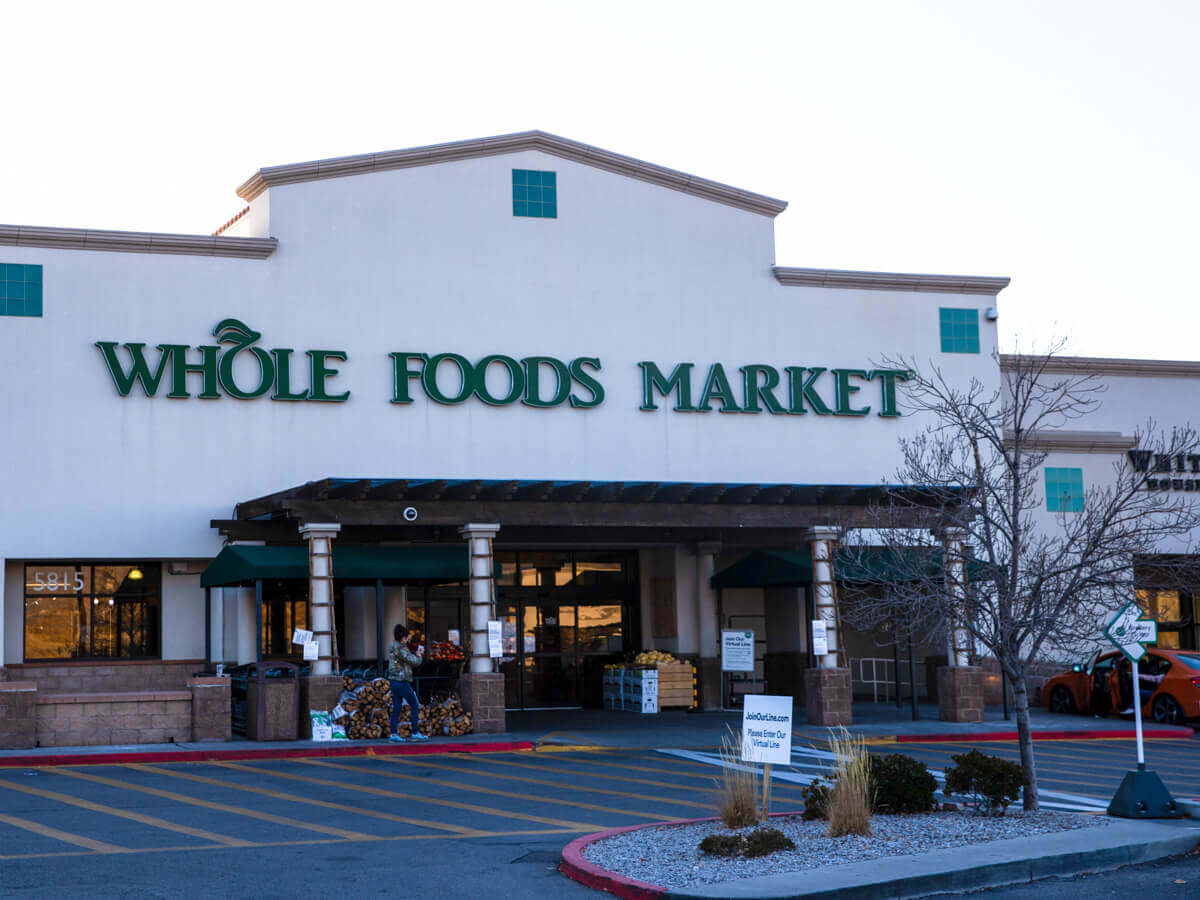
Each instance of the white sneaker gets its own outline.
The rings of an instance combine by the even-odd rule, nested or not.
[[[413,733],[409,739],[411,741],[425,741],[429,740],[429,736],[419,733]]]
[[[401,743],[405,742],[405,738],[398,734],[391,734],[388,738],[389,742],[397,743]]]

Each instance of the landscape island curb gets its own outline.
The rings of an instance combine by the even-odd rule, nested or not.
[[[571,841],[563,850],[560,870],[567,878],[627,900],[666,898],[673,900],[713,900],[717,898],[753,898],[823,900],[876,900],[881,897],[900,898],[1032,882],[1043,878],[1097,872],[1186,853],[1200,847],[1200,828],[1193,824],[1123,821],[1091,829],[1021,838],[972,845],[973,857],[1006,856],[966,867],[958,862],[963,846],[920,854],[881,858],[862,863],[737,880],[675,890],[630,878],[603,868],[585,859],[584,850],[590,844],[625,832],[717,820],[715,816],[621,827],[585,835]],[[1070,836],[1062,844],[1081,843],[1072,837],[1105,835],[1109,838],[1090,849],[1067,846],[1054,847],[1053,837]],[[984,850],[1001,845],[1009,852],[991,855]],[[1024,853],[1012,851],[1021,841],[1028,845]],[[798,812],[783,812],[774,816],[794,816]],[[840,878],[828,878],[838,869]],[[907,874],[890,874],[909,869]],[[939,866],[941,856],[947,865]]]

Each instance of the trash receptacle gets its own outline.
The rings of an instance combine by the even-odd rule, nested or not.
[[[299,714],[299,668],[296,664],[284,662],[265,662],[248,668],[245,698],[245,734],[249,740],[267,741],[296,740],[298,736]]]

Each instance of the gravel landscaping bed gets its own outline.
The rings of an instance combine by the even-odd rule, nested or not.
[[[668,888],[678,888],[770,874],[860,862],[883,857],[910,854],[1005,839],[1107,825],[1108,817],[1056,812],[1025,813],[1013,810],[1000,819],[959,812],[948,812],[919,815],[878,815],[871,817],[872,837],[849,836],[835,839],[828,837],[826,821],[803,822],[799,817],[773,817],[769,823],[795,842],[797,850],[776,852],[764,858],[720,858],[700,853],[697,845],[709,833],[748,833],[749,828],[729,832],[719,821],[652,827],[619,834],[586,846],[584,856],[594,864],[626,876]]]

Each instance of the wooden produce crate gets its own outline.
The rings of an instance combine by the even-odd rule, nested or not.
[[[658,674],[658,702],[659,708],[679,707],[688,708],[692,707],[694,698],[693,673],[693,666],[684,660],[667,663],[661,662],[657,664]]]

